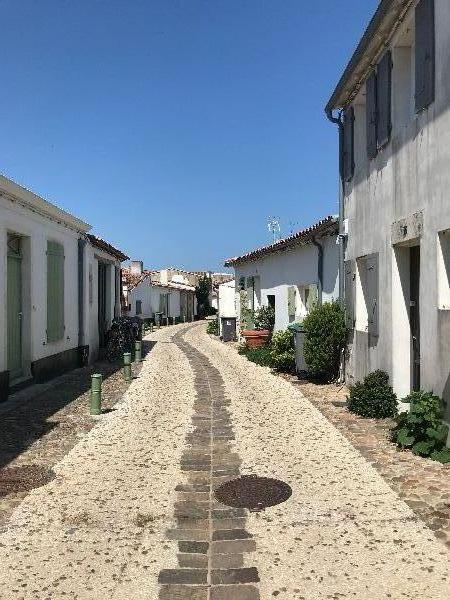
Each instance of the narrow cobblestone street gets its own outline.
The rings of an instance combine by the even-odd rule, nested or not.
[[[307,600],[352,598],[378,600],[448,599],[450,593],[449,550],[326,417],[294,385],[239,356],[235,349],[207,336],[203,323],[166,327],[147,337],[156,343],[146,358],[140,372],[114,411],[108,412],[54,468],[56,476],[50,483],[31,492],[14,512],[0,533],[0,598],[8,600],[91,599],[114,600],[268,600],[272,598]],[[215,500],[213,490],[228,479],[252,474],[280,479],[292,487],[292,495],[286,502],[260,512],[229,508]]]

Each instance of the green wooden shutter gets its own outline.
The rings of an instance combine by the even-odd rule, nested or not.
[[[289,286],[288,289],[288,316],[289,322],[291,322],[295,320],[295,286]]]
[[[64,338],[64,249],[62,245],[56,242],[48,241],[47,244],[47,342],[54,342]]]
[[[307,300],[306,305],[307,311],[309,312],[317,305],[318,301],[318,288],[316,284],[310,284],[309,287],[309,291]]]
[[[368,330],[369,334],[378,336],[379,331],[378,316],[379,308],[378,310],[379,296],[378,271],[378,254],[374,254],[366,257],[366,276],[367,296]]]
[[[355,321],[355,298],[356,292],[355,288],[356,284],[356,277],[355,260],[347,260],[344,265],[345,273],[345,309],[346,325],[348,329],[354,329]]]

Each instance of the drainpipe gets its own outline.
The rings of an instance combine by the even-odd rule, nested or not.
[[[338,117],[333,116],[331,107],[325,110],[328,119],[333,123],[337,125],[339,130],[339,301],[341,306],[344,307],[344,239],[343,232],[344,210],[344,192],[343,169],[343,132],[342,111],[340,111]]]
[[[312,237],[312,244],[317,247],[318,251],[318,305],[321,306],[322,304],[323,282],[323,253],[324,255],[323,247],[316,239],[315,237]]]
[[[79,237],[78,242],[78,347],[82,347],[84,344],[84,277],[84,252],[86,244],[86,240]]]

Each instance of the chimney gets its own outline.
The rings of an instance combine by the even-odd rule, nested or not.
[[[130,265],[130,270],[132,274],[136,274],[138,275],[142,274],[143,270],[143,261],[139,261],[133,260]]]

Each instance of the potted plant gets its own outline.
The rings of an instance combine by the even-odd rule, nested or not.
[[[240,332],[246,341],[246,345],[251,348],[256,348],[266,345],[271,335],[274,325],[275,317],[274,308],[267,306],[269,307],[261,307],[256,311],[250,311],[250,309],[246,308],[244,310],[244,316],[246,310],[251,312],[251,320],[252,326],[244,329]],[[242,320],[248,325],[250,319],[246,318]],[[242,314],[242,307],[241,309],[241,316]]]

